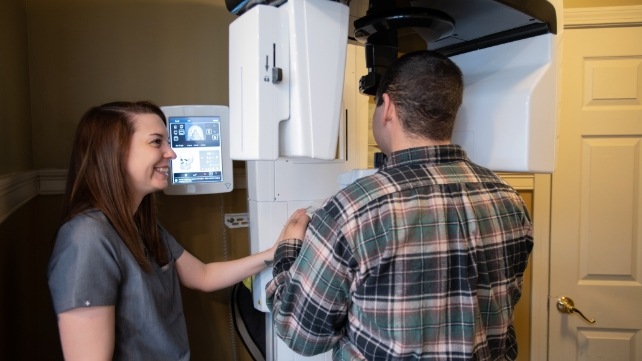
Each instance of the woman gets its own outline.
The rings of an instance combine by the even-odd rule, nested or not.
[[[167,187],[169,162],[177,156],[169,146],[165,117],[160,108],[149,102],[115,102],[88,109],[78,125],[72,150],[63,210],[63,223],[58,232],[48,271],[49,285],[58,319],[58,324],[64,356],[68,360],[189,360],[190,354],[180,292],[180,282],[187,287],[208,292],[230,286],[262,270],[275,253],[273,248],[238,260],[205,264],[183,249],[172,236],[157,223],[155,192]]]

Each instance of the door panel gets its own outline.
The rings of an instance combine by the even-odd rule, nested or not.
[[[549,360],[642,360],[642,314],[639,310],[642,300],[642,43],[642,27],[620,27],[614,28],[568,29],[564,33],[562,57],[561,112],[558,145],[558,161],[552,184],[551,255]],[[562,313],[557,311],[557,299],[562,296],[570,297],[579,311],[597,322],[588,324],[578,313]]]
[[[640,187],[640,137],[629,137],[615,138],[607,136],[605,137],[584,137],[582,141],[581,156],[582,160],[580,204],[590,205],[580,209],[580,238],[579,277],[582,284],[588,285],[601,282],[605,284],[620,281],[631,281],[640,279],[639,269],[635,270],[636,259],[634,251],[636,247],[635,227],[640,222],[636,219],[639,204],[633,196]],[[617,191],[612,190],[615,184],[619,187]],[[612,239],[617,242],[608,242]]]

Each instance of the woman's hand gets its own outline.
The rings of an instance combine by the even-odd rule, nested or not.
[[[283,228],[281,233],[279,237],[275,243],[271,248],[271,253],[273,256],[278,246],[282,241],[290,239],[294,239],[303,240],[305,235],[310,218],[306,213],[306,209],[298,209],[292,214]]]

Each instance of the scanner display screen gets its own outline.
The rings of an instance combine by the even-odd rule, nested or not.
[[[177,156],[171,163],[171,181],[175,184],[219,182],[223,180],[222,144],[220,116],[182,116],[180,117],[168,117],[170,143]]]

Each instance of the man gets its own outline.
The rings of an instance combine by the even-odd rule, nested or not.
[[[308,218],[305,212],[297,210],[283,230],[275,256],[274,278],[267,288],[268,304],[272,310],[276,332],[295,352],[313,356],[333,348],[334,360],[514,360],[518,354],[513,324],[513,310],[520,297],[523,275],[533,243],[530,218],[518,193],[491,171],[471,162],[461,147],[450,143],[456,113],[462,101],[463,85],[461,71],[451,60],[435,52],[423,51],[402,56],[387,71],[378,87],[372,133],[388,160],[376,173],[358,180],[328,200]]]

